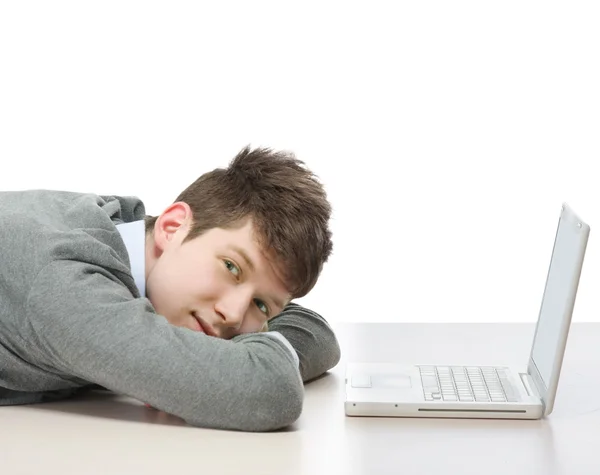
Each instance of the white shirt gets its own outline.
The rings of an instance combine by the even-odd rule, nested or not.
[[[144,219],[132,222],[115,225],[120,233],[128,252],[131,266],[131,271],[141,296],[146,298],[145,265],[145,224]]]

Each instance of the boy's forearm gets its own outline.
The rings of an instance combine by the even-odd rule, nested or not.
[[[285,336],[297,352],[300,362],[300,370],[303,381],[307,382],[321,375],[336,366],[340,359],[340,347],[334,332],[323,317],[311,310],[294,303],[290,303],[281,314],[272,319],[269,323],[269,330],[278,332]]]

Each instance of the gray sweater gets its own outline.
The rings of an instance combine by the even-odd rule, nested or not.
[[[286,337],[280,340],[261,333],[240,335],[231,340],[218,339],[169,324],[165,318],[157,314],[148,299],[140,295],[131,272],[128,251],[115,225],[144,219],[144,204],[136,198],[37,190],[20,192],[0,192],[0,405],[37,403],[67,397],[84,388],[99,386],[138,399],[197,426],[250,431],[272,430],[289,425],[300,416],[303,399],[303,382],[315,378],[337,364],[340,356],[338,343],[330,327],[320,315],[292,303],[269,323],[269,329]],[[299,357],[300,369],[285,340],[291,344]]]

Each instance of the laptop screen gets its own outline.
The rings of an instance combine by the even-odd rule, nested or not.
[[[589,227],[575,216],[566,206],[560,217],[545,288],[534,338],[531,356],[534,364],[538,371],[546,390],[555,392],[565,347],[574,304],[589,231]],[[551,398],[553,403],[554,398],[552,393]]]

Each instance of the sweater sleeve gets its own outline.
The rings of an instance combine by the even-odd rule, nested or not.
[[[269,322],[269,330],[281,333],[290,343],[298,355],[300,363],[300,369],[303,381],[307,382],[321,375],[338,364],[340,357],[340,349],[339,344],[333,331],[325,319],[320,315],[313,311],[294,303],[290,303],[284,308],[283,312]]]
[[[284,337],[271,333],[246,334],[233,340],[223,340],[169,324],[165,318],[156,314],[147,299],[133,297],[124,285],[108,269],[88,263],[72,260],[58,260],[50,263],[37,275],[28,297],[27,317],[38,348],[41,361],[37,363],[53,370],[146,402],[156,408],[175,415],[196,426],[247,431],[264,431],[277,429],[293,423],[301,413],[303,401],[303,388],[296,358]]]

